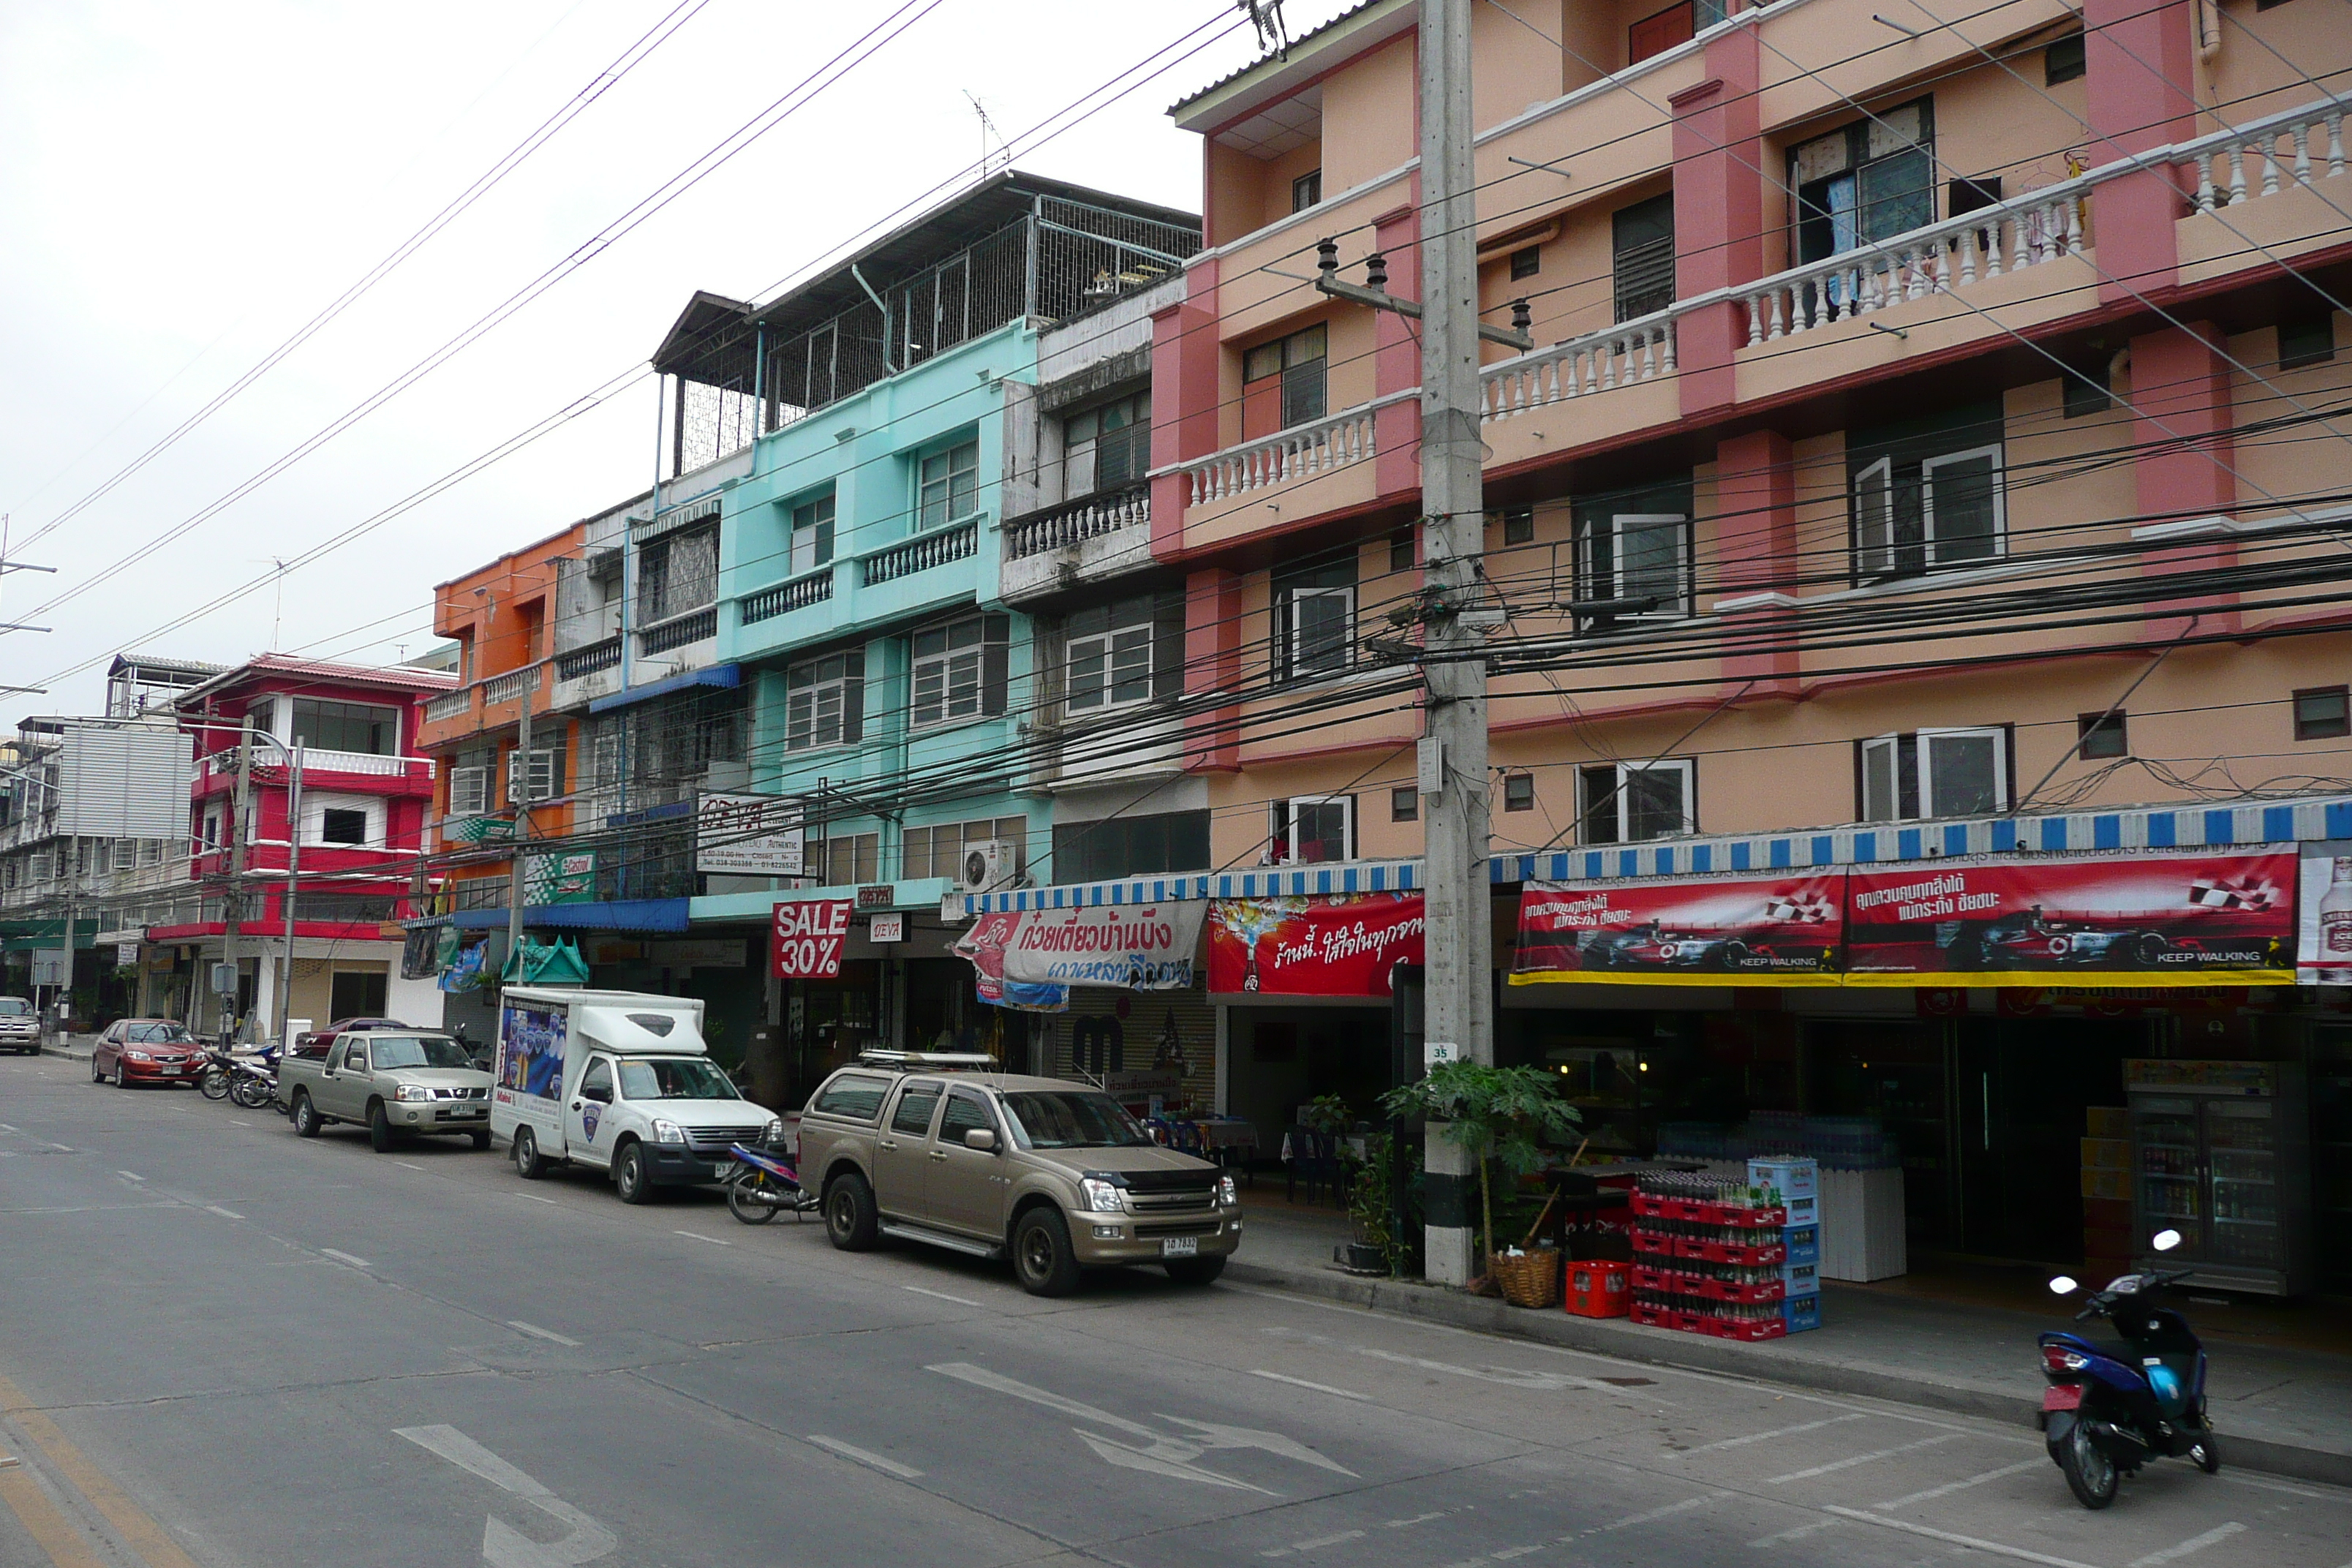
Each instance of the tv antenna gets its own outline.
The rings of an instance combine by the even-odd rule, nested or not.
[[[965,89],[963,94],[973,109],[979,121],[981,147],[979,172],[983,179],[997,166],[1009,166],[1012,160],[1009,145],[995,125],[981,100]],[[998,151],[992,155],[989,145],[992,136]]]

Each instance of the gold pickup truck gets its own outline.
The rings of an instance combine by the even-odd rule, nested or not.
[[[1092,1087],[1058,1079],[876,1062],[842,1068],[822,1084],[803,1114],[799,1151],[802,1179],[818,1192],[829,1237],[839,1249],[864,1250],[890,1236],[989,1258],[1010,1257],[1021,1286],[1034,1295],[1066,1295],[1090,1268],[1156,1263],[1180,1284],[1213,1282],[1240,1242],[1243,1222],[1234,1177],[1210,1163],[1160,1147],[1115,1100]]]

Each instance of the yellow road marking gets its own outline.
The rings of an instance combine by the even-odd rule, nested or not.
[[[0,1498],[56,1568],[104,1568],[103,1562],[91,1552],[79,1531],[75,1529],[29,1476],[16,1468],[0,1474]]]
[[[68,1438],[47,1415],[36,1407],[12,1382],[0,1376],[0,1407],[42,1451],[55,1468],[91,1503],[122,1539],[152,1568],[198,1568],[152,1517],[116,1485]],[[61,1567],[97,1561],[86,1555],[68,1560],[50,1552]],[[0,1474],[0,1487],[26,1478]],[[16,1499],[8,1493],[12,1508]]]

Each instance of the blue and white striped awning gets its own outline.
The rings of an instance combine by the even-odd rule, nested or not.
[[[2292,844],[2303,841],[2352,839],[2352,796],[2329,796],[2227,805],[2153,807],[1759,835],[1676,839],[1494,856],[1489,862],[1490,882],[1613,880],[1745,873],[1924,860],[1967,855],[2087,852]],[[1412,860],[1339,863],[1158,877],[1017,889],[964,897],[969,914],[1187,900],[1418,890],[1423,886],[1423,862]]]

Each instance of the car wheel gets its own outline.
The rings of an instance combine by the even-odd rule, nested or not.
[[[1057,1209],[1041,1206],[1026,1212],[1015,1226],[1012,1247],[1016,1277],[1023,1289],[1033,1295],[1050,1297],[1065,1296],[1076,1289],[1081,1277],[1065,1219]]]
[[[114,1081],[117,1088],[128,1090],[131,1086],[127,1072],[127,1064],[119,1058],[115,1070]]]
[[[469,1135],[473,1149],[477,1152],[483,1152],[489,1149],[491,1142],[491,1134],[486,1130],[472,1131]]]
[[[543,1174],[547,1167],[537,1148],[535,1135],[528,1126],[517,1127],[512,1138],[510,1154],[519,1174],[525,1180],[539,1180]]]
[[[322,1122],[307,1091],[299,1088],[293,1094],[291,1115],[293,1127],[298,1135],[304,1138],[317,1138],[322,1128]]]
[[[851,1251],[869,1250],[876,1245],[878,1234],[878,1217],[872,1190],[863,1176],[852,1172],[836,1177],[825,1189],[824,1212],[828,1237],[837,1249]]]
[[[106,1081],[106,1076],[102,1066],[94,1055],[91,1060],[92,1077],[92,1082],[103,1085]]]
[[[398,1136],[390,1121],[383,1102],[379,1100],[371,1102],[368,1114],[368,1129],[371,1147],[379,1153],[389,1152],[395,1145]]]
[[[614,1180],[618,1194],[625,1204],[639,1205],[649,1202],[654,1187],[646,1170],[642,1145],[635,1142],[624,1145],[616,1154],[614,1164]]]
[[[1166,1275],[1176,1284],[1192,1287],[1202,1287],[1213,1283],[1221,1275],[1227,1261],[1223,1255],[1167,1261],[1163,1266]]]

